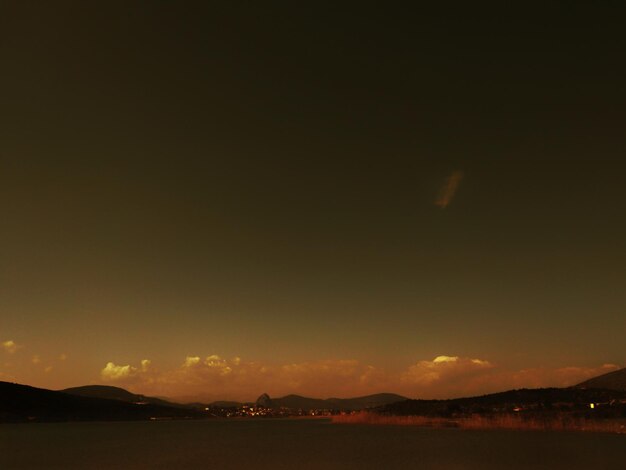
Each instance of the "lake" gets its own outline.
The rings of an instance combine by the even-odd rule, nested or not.
[[[610,470],[626,468],[626,435],[573,432],[477,431],[453,429],[430,429],[402,426],[332,424],[326,419],[246,419],[240,420],[173,421],[100,423],[0,424],[0,466],[2,470],[25,469],[254,469],[414,469],[459,470],[485,469],[502,470],[530,469],[563,470],[579,469]]]

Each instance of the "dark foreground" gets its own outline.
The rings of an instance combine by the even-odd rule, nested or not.
[[[626,468],[626,439],[624,435],[593,433],[498,431],[479,431],[452,429],[429,429],[399,426],[335,425],[324,419],[163,421],[152,422],[0,424],[0,468],[8,470],[49,468],[66,469],[245,469],[370,469],[497,470],[536,469],[563,470],[592,468],[596,470]]]

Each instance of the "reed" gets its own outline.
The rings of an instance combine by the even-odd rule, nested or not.
[[[438,428],[447,428],[452,427],[464,429],[498,429],[548,431],[583,431],[621,433],[626,434],[626,419],[590,419],[563,414],[558,414],[549,416],[514,414],[506,413],[491,415],[473,415],[454,418],[419,416],[401,416],[385,415],[369,412],[361,412],[356,414],[344,415],[337,415],[332,417],[332,422],[340,424],[402,425]]]

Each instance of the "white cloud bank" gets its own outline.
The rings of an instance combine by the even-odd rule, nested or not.
[[[114,364],[113,362],[108,362],[105,367],[101,371],[101,377],[105,380],[109,380],[113,381],[120,380],[124,380],[133,377],[138,373],[138,369],[129,365],[125,365],[123,366]]]
[[[144,359],[137,365],[118,365],[109,361],[101,371],[101,378],[106,382],[132,387],[138,393],[191,399],[212,400],[223,399],[252,400],[264,392],[277,396],[293,393],[319,397],[342,397],[364,395],[386,391],[394,392],[417,398],[440,398],[480,394],[525,387],[569,386],[594,376],[618,369],[617,365],[609,364],[598,367],[533,368],[520,370],[508,370],[485,359],[443,355],[438,356],[431,360],[421,360],[398,372],[392,372],[352,359],[332,359],[283,364],[276,365],[244,360],[239,357],[228,359],[213,354],[205,357],[188,355],[177,368],[162,371],[154,368],[149,360]]]

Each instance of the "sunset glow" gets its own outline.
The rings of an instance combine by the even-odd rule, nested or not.
[[[0,380],[56,390],[93,384],[116,385],[137,394],[184,400],[254,400],[263,393],[275,396],[351,397],[390,391],[411,398],[450,398],[520,388],[569,386],[625,366],[626,284],[625,92],[621,40],[602,39],[614,14],[590,25],[588,9],[571,6],[548,18],[547,13],[489,17],[474,9],[414,13],[382,5],[276,5],[263,2],[125,2],[80,8],[73,2],[15,2],[2,15],[3,113],[0,141]]]

